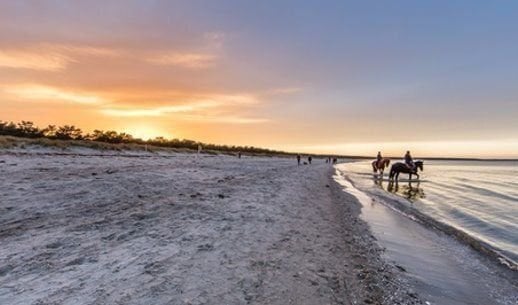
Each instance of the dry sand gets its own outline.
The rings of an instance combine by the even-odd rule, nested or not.
[[[310,166],[297,166],[295,160],[275,158],[238,158],[226,156],[162,155],[103,156],[84,150],[62,155],[28,149],[29,153],[1,151],[0,159],[0,304],[312,304],[421,304],[417,295],[408,289],[403,275],[380,258],[381,252],[365,223],[359,219],[360,206],[354,197],[344,192],[332,179],[334,169],[319,159]]]

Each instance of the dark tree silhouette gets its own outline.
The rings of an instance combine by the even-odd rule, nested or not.
[[[162,137],[158,137],[145,141],[126,133],[119,133],[115,131],[110,131],[94,130],[92,133],[84,135],[82,130],[72,125],[66,125],[57,127],[56,125],[49,125],[43,129],[39,129],[32,121],[22,121],[18,123],[8,122],[0,120],[0,135],[4,135],[31,138],[38,138],[43,137],[51,139],[68,140],[80,140],[101,142],[118,144],[120,143],[147,144],[160,147],[179,148],[184,148],[196,150],[200,144],[206,152],[208,150],[227,152],[258,153],[264,154],[291,155],[290,153],[248,146],[235,146],[221,145],[206,143],[185,139],[169,139]]]
[[[43,135],[42,131],[35,127],[34,123],[29,121],[21,121],[21,122],[17,124],[18,132],[22,134],[27,137],[34,138],[42,137]]]
[[[70,125],[66,125],[59,127],[55,133],[55,137],[58,139],[67,140],[79,140],[83,138],[81,129],[74,127],[76,126]]]
[[[56,138],[56,133],[58,129],[57,128],[55,125],[49,125],[44,129],[42,130],[45,137],[53,139]]]

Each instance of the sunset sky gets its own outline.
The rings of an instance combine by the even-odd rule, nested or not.
[[[182,138],[222,144],[249,145],[293,151],[364,155],[375,155],[378,150],[396,156],[410,149],[415,156],[518,157],[518,1],[176,1],[0,1],[0,121],[30,120],[42,127],[51,124],[73,124],[87,131],[98,129],[124,131],[143,138],[159,136]]]

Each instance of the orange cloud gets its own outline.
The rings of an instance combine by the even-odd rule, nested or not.
[[[16,48],[0,50],[0,67],[20,69],[26,69],[48,71],[60,71],[66,69],[69,64],[78,61],[77,57],[82,56],[114,56],[120,53],[115,50],[104,48],[100,48],[88,46],[77,46],[62,44],[50,44],[44,43],[21,48]]]
[[[194,121],[199,121],[205,123],[214,123],[235,124],[254,124],[265,123],[269,121],[268,119],[264,118],[255,118],[235,116],[215,115],[187,115],[182,117],[184,118],[182,119]]]
[[[23,69],[41,70],[48,71],[57,71],[65,69],[68,64],[74,60],[66,55],[53,52],[52,53],[42,54],[40,52],[11,50],[5,51],[0,50],[0,67]]]
[[[178,99],[182,101],[182,104],[160,106],[158,107],[141,107],[133,105],[114,108],[115,107],[101,109],[100,112],[105,115],[119,117],[150,117],[161,116],[174,113],[192,113],[203,110],[207,111],[210,109],[223,110],[229,107],[251,105],[259,102],[256,98],[250,95],[226,95],[222,94],[202,95],[190,95],[187,93],[175,93],[177,96],[172,98],[177,100],[169,103],[178,103]],[[167,92],[163,94],[167,96]]]
[[[66,90],[49,86],[29,84],[27,85],[17,85],[4,88],[3,91],[18,98],[24,99],[46,101],[62,101],[80,104],[100,104],[108,102],[108,101],[101,97],[86,93],[76,91]]]
[[[157,55],[147,58],[148,62],[159,65],[176,66],[191,69],[203,69],[208,68],[214,65],[217,57],[213,55],[208,54],[196,53],[176,53],[172,52],[174,53],[169,53]]]
[[[202,103],[197,104],[177,105],[152,108],[142,109],[132,107],[127,109],[121,108],[116,109],[110,108],[99,110],[104,114],[109,116],[124,117],[139,117],[156,116],[160,116],[171,113],[190,112],[210,107],[214,107],[218,104]]]

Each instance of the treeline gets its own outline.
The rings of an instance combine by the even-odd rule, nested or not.
[[[172,148],[183,148],[196,150],[200,144],[204,150],[212,150],[226,152],[244,152],[258,154],[265,154],[288,155],[289,153],[250,146],[233,146],[204,143],[185,139],[169,139],[162,137],[146,140],[134,137],[130,134],[113,131],[94,130],[92,133],[85,133],[79,128],[73,125],[64,125],[62,126],[50,125],[44,128],[40,128],[30,121],[22,121],[17,123],[2,121],[0,119],[0,135],[30,138],[43,138],[63,140],[73,140],[92,141],[116,144],[144,144],[161,147]]]

